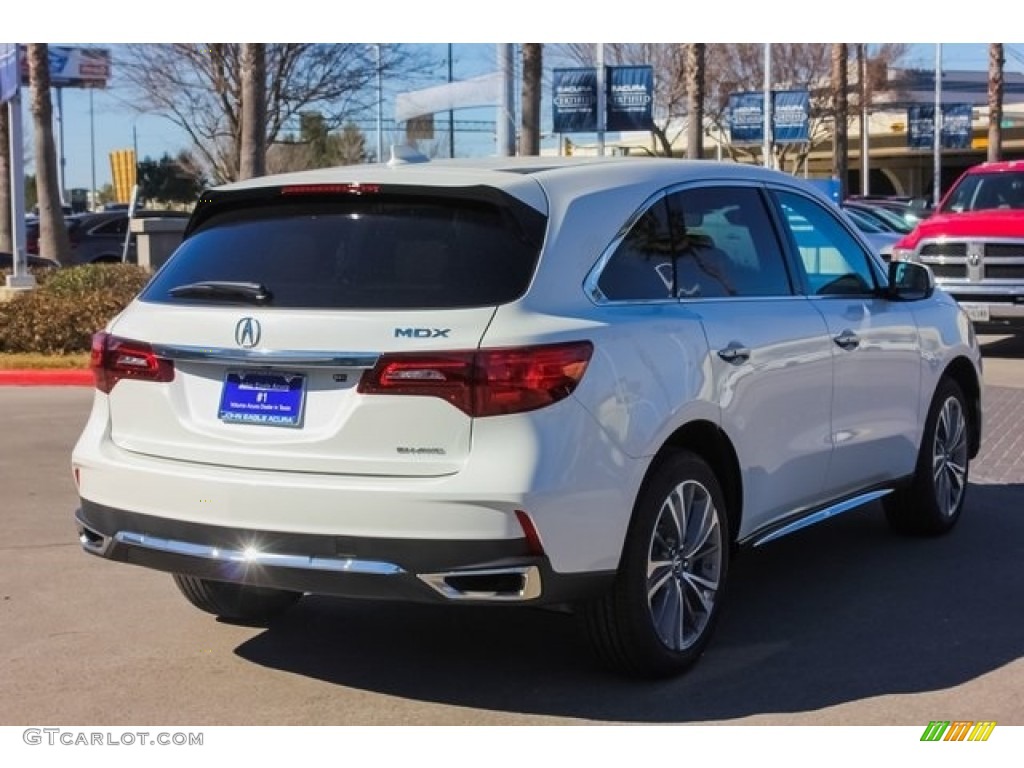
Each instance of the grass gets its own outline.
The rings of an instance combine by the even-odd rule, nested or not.
[[[64,369],[87,368],[89,361],[89,353],[84,353],[61,355],[49,355],[34,353],[2,353],[0,357],[0,370],[31,369]]]

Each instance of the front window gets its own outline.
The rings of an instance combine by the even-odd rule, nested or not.
[[[991,173],[974,173],[963,177],[942,206],[941,211],[947,213],[954,213],[998,209],[1024,209],[1024,172],[995,172]]]

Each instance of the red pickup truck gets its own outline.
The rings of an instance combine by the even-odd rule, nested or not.
[[[938,284],[958,301],[973,321],[1024,324],[1024,161],[983,163],[967,170],[945,196],[935,214],[920,224],[893,247],[893,259],[913,260],[926,264],[931,268]]]

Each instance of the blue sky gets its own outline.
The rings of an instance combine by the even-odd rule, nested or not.
[[[165,152],[172,154],[188,146],[188,137],[169,121],[156,115],[136,113],[129,102],[131,93],[117,78],[116,66],[111,88],[94,91],[94,110],[96,181],[99,187],[110,181],[109,152],[118,149],[131,148],[134,127],[140,156],[158,157]],[[66,180],[68,188],[91,186],[89,93],[82,90],[64,89]],[[455,43],[454,48],[454,66],[456,79],[469,77],[493,70],[495,66],[495,44]],[[943,45],[944,68],[987,70],[987,43],[958,43]],[[489,154],[494,152],[493,140],[485,135],[459,135],[457,154]],[[934,62],[934,45],[916,44],[906,62],[910,65],[931,68]],[[1024,72],[1024,44],[1008,44],[1007,70]],[[430,47],[432,59],[437,62],[437,82],[444,82],[447,69],[443,66],[446,44],[435,44]],[[457,119],[493,120],[493,110],[476,110],[455,115]],[[389,116],[394,100],[386,85],[384,116]],[[374,136],[372,130],[367,132],[369,145],[374,146]],[[26,110],[25,127],[30,126]]]

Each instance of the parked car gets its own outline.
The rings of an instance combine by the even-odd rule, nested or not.
[[[981,164],[967,170],[947,193],[935,214],[902,239],[894,249],[894,257],[927,264],[935,274],[938,282],[957,299],[974,322],[1024,326],[1024,161]]]
[[[885,229],[871,217],[856,208],[848,208],[843,205],[843,210],[861,233],[874,248],[876,253],[885,261],[890,261],[893,247],[902,237],[900,233]]]
[[[885,210],[896,215],[907,224],[913,227],[931,216],[933,212],[926,201],[921,198],[917,198],[893,196],[852,196],[849,201],[868,205],[874,208]]]
[[[885,208],[872,205],[868,203],[847,200],[841,205],[846,212],[856,212],[862,216],[867,217],[878,226],[888,231],[903,235],[913,231],[916,224],[911,223],[896,213]]]
[[[54,260],[34,255],[27,254],[26,258],[28,269],[41,269],[45,270],[60,268],[60,263]],[[0,252],[0,270],[13,270],[13,257],[11,253],[4,252]]]
[[[931,535],[950,531],[961,515],[982,424],[980,353],[967,318],[920,264],[882,262],[833,203],[796,178],[748,165],[658,159],[529,157],[345,167],[248,180],[205,192],[177,251],[131,304],[92,341],[97,395],[71,461],[81,501],[75,516],[84,551],[170,573],[185,598],[200,609],[229,619],[268,620],[308,593],[456,605],[568,606],[580,616],[599,657],[618,670],[647,677],[679,673],[701,656],[721,612],[734,548],[759,546],[880,498],[894,530]]]
[[[129,227],[129,218],[126,210],[66,215],[65,219],[72,251],[73,264],[114,263],[122,261],[125,237]],[[27,227],[27,251],[39,254],[39,223],[35,222]],[[135,212],[135,218],[160,217],[187,217],[187,213],[172,211],[141,210]],[[137,262],[136,247],[136,238],[133,234],[129,240],[127,261],[133,263]]]

